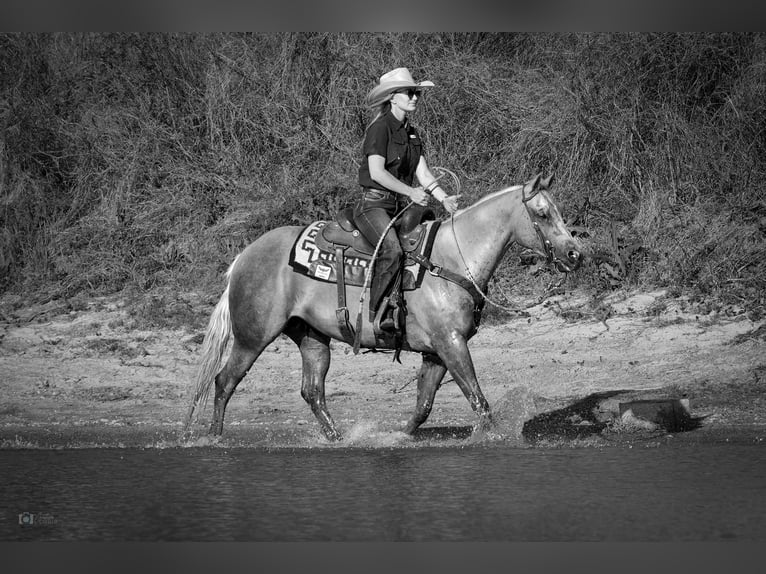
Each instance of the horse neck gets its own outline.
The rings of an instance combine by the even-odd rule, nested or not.
[[[513,222],[517,221],[523,207],[520,197],[522,186],[515,186],[492,194],[456,214],[452,219],[444,223],[446,237],[445,250],[449,251],[461,269],[467,268],[474,280],[484,289],[503,256],[513,242],[515,226]]]

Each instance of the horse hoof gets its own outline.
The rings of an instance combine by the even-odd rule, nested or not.
[[[472,434],[486,434],[490,432],[494,426],[491,418],[484,416],[483,415],[473,428]]]
[[[391,434],[401,442],[410,442],[415,441],[414,432],[406,432],[406,429],[401,431],[395,431]]]
[[[179,443],[186,446],[199,447],[217,446],[221,440],[221,436],[214,436],[209,434],[195,435],[191,434],[182,438]]]
[[[342,435],[336,430],[323,430],[323,434],[326,439],[331,442],[338,442],[343,439]]]
[[[222,437],[223,433],[222,430],[218,430],[214,429],[211,428],[208,432],[206,436],[211,440],[216,441],[220,441]]]

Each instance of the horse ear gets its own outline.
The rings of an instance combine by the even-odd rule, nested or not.
[[[523,194],[526,195],[534,191],[538,188],[542,174],[537,174],[534,178],[530,180],[524,185],[523,190]]]
[[[540,182],[540,187],[545,190],[549,189],[554,179],[555,175],[556,174],[551,174]]]

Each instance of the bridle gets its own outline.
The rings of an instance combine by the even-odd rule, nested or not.
[[[526,196],[522,186],[522,202],[526,210],[528,215],[542,246],[546,259],[547,265],[555,265],[556,269],[563,273],[571,272],[571,268],[556,256],[551,242],[546,236],[535,219],[536,216],[527,203],[541,192],[539,189],[533,191],[530,195]]]

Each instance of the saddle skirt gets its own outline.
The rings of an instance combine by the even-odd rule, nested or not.
[[[337,283],[338,254],[342,255],[343,265],[343,278],[346,285],[363,286],[374,248],[346,217],[340,215],[336,221],[316,221],[306,227],[300,234],[290,252],[289,264],[294,271],[320,281]],[[402,278],[402,289],[413,290],[419,287],[426,269],[406,255],[410,253],[422,255],[427,258],[430,254],[434,238],[440,222],[436,221],[428,221],[417,225],[411,232],[399,237],[405,256],[404,272]]]

